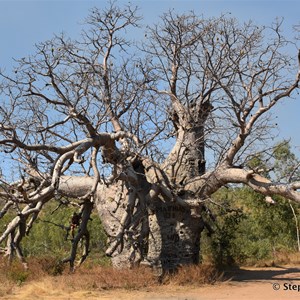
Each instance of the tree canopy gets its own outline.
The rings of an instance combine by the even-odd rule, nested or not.
[[[264,177],[265,170],[251,166],[248,162],[261,153],[270,153],[272,149],[272,108],[280,102],[296,96],[300,79],[296,41],[288,41],[282,34],[279,20],[270,26],[259,26],[252,22],[242,23],[228,15],[207,19],[197,16],[193,12],[178,14],[172,10],[162,14],[159,23],[147,27],[143,36],[134,38],[130,33],[141,28],[142,21],[137,8],[131,5],[119,6],[113,1],[104,9],[92,8],[86,20],[80,39],[73,40],[61,34],[36,45],[36,52],[30,56],[18,59],[11,75],[1,69],[0,146],[1,153],[14,161],[13,173],[20,172],[20,181],[13,183],[3,176],[1,195],[4,206],[0,213],[1,218],[9,209],[17,213],[0,236],[0,243],[8,241],[3,251],[9,255],[15,251],[22,257],[20,242],[30,229],[45,204],[51,200],[61,202],[66,197],[75,199],[81,207],[81,219],[80,230],[74,239],[71,256],[67,260],[73,264],[79,239],[88,239],[87,225],[92,209],[97,209],[110,240],[107,255],[130,251],[126,258],[131,262],[148,260],[152,265],[175,265],[181,262],[196,262],[199,249],[199,235],[204,225],[201,215],[213,193],[227,184],[244,184],[267,197],[278,195],[300,202],[300,181],[292,175],[293,181],[276,182]],[[179,241],[178,254],[170,255],[174,244]],[[278,150],[275,155],[283,155]]]

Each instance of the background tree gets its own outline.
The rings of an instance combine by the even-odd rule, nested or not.
[[[112,1],[105,10],[92,9],[80,40],[74,41],[62,35],[37,45],[35,55],[18,60],[13,74],[9,75],[2,71],[0,120],[1,150],[14,161],[16,170],[20,169],[21,180],[13,184],[3,177],[1,196],[5,201],[1,216],[11,209],[17,215],[9,222],[0,238],[0,243],[6,242],[5,252],[10,256],[15,250],[22,259],[21,240],[29,231],[46,203],[51,200],[61,202],[64,197],[76,198],[81,209],[80,227],[72,243],[71,255],[66,259],[73,269],[79,240],[85,238],[87,255],[89,243],[88,222],[93,209],[97,210],[109,239],[108,253],[115,266],[144,262],[159,270],[175,269],[179,264],[194,263],[199,261],[200,234],[206,224],[202,217],[210,211],[205,207],[214,192],[229,183],[241,183],[266,196],[280,195],[295,201],[300,201],[299,182],[274,183],[259,174],[262,170],[248,168],[246,162],[258,151],[262,151],[270,141],[272,124],[269,111],[280,101],[293,96],[298,87],[300,75],[296,54],[289,56],[285,50],[293,45],[282,36],[278,22],[269,27],[260,27],[251,22],[241,25],[233,18],[223,15],[218,18],[204,19],[192,13],[178,15],[172,11],[165,13],[158,24],[147,28],[145,39],[138,43],[129,40],[131,30],[138,28],[140,19],[134,6],[119,7]]]
[[[203,252],[204,259],[208,258],[216,263],[220,265],[228,265],[234,263],[240,264],[245,263],[266,263],[266,260],[271,260],[276,263],[283,258],[287,259],[287,253],[298,251],[299,243],[299,233],[298,220],[299,204],[295,203],[292,204],[290,200],[277,196],[273,197],[275,201],[264,201],[264,196],[255,192],[248,187],[237,185],[231,185],[220,189],[213,195],[214,201],[210,204],[210,208],[216,217],[217,221],[214,226],[215,234],[211,237],[203,237],[208,242]],[[260,153],[248,162],[248,168],[265,170],[264,174],[266,178],[274,178],[276,175],[276,180],[279,180],[288,182],[292,173],[294,181],[299,179],[299,172],[297,171],[298,161],[295,155],[291,150],[291,145],[286,141],[284,141],[274,146],[274,150],[266,156]]]

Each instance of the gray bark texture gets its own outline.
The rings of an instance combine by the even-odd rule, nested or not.
[[[153,213],[149,215],[149,226],[150,228],[148,244],[148,251],[146,259],[158,270],[165,270],[172,271],[176,270],[178,266],[188,264],[196,264],[199,262],[200,246],[200,235],[204,227],[203,221],[200,212],[200,208],[189,210],[177,205],[159,202],[155,204],[155,208]]]
[[[257,26],[251,22],[239,24],[236,19],[223,15],[217,18],[204,19],[191,13],[179,15],[172,11],[165,13],[158,24],[148,27],[138,47],[128,38],[130,30],[140,28],[138,10],[130,4],[119,8],[114,0],[105,8],[93,9],[85,24],[80,41],[74,41],[61,35],[37,45],[36,54],[17,60],[13,74],[7,74],[0,68],[0,94],[4,104],[0,106],[0,156],[11,162],[14,173],[18,165],[21,180],[14,182],[0,171],[0,198],[3,202],[0,218],[12,211],[14,216],[1,233],[0,245],[7,244],[0,251],[11,258],[16,253],[25,264],[21,246],[22,238],[29,233],[45,204],[54,199],[65,205],[75,201],[81,208],[81,222],[72,243],[71,255],[66,260],[74,270],[78,243],[84,238],[85,244],[80,263],[85,260],[89,252],[89,234],[87,225],[93,208],[97,210],[108,237],[106,254],[111,257],[114,267],[133,266],[143,263],[152,266],[160,276],[166,271],[174,271],[179,265],[197,263],[199,259],[201,231],[208,225],[205,221],[208,211],[205,205],[217,190],[228,184],[244,184],[273,201],[271,197],[276,194],[300,203],[300,181],[274,182],[262,176],[267,171],[249,167],[249,159],[265,153],[269,160],[272,147],[264,149],[272,139],[272,120],[267,115],[273,107],[283,100],[294,96],[299,89],[300,73],[296,55],[287,55],[295,42],[290,43],[282,36],[279,22],[268,26]],[[208,150],[210,162],[206,162]]]

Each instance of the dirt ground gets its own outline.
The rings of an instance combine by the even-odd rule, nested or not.
[[[300,266],[295,267],[289,266],[288,267],[266,268],[245,268],[226,273],[229,279],[214,285],[210,285],[198,287],[194,286],[192,287],[168,285],[144,289],[136,291],[126,290],[96,291],[83,291],[70,293],[66,291],[58,289],[54,286],[49,285],[49,282],[41,280],[37,282],[28,284],[14,290],[10,296],[2,297],[3,300],[30,300],[35,299],[48,300],[53,299],[60,300],[107,299],[138,300],[142,299],[157,300],[162,299],[171,300],[224,300],[229,299],[246,300],[271,300],[300,299]]]

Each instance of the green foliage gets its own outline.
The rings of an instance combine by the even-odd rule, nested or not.
[[[219,205],[210,205],[210,208],[217,217],[215,228],[215,234],[210,238],[204,235],[204,242],[203,255],[208,257],[219,265],[226,265],[234,263],[252,263],[256,261],[276,258],[276,254],[282,252],[292,252],[297,250],[297,231],[295,219],[289,200],[274,196],[275,205],[270,204],[265,202],[263,195],[258,194],[248,187],[234,186],[220,189],[213,197]],[[286,140],[274,147],[272,154],[268,156],[261,154],[252,157],[247,163],[247,168],[260,172],[263,176],[279,181],[287,182],[291,180],[299,179],[300,176],[298,168],[300,164],[298,159],[292,152],[290,145]],[[298,218],[300,211],[299,205],[293,204],[297,218]]]
[[[274,149],[273,154],[275,161],[274,165],[275,173],[276,176],[278,180],[284,178],[289,181],[293,181],[299,179],[299,172],[297,169],[297,165],[299,168],[299,161],[296,157],[294,153],[292,153],[291,147],[289,143],[287,141],[283,141],[283,142],[278,144]]]
[[[76,208],[72,207],[60,207],[56,211],[57,203],[53,201],[49,201],[41,212],[30,231],[29,235],[23,239],[21,244],[25,257],[50,257],[54,259],[56,263],[50,264],[48,272],[51,273],[60,273],[59,266],[57,262],[68,255],[71,248],[71,235],[67,235],[67,230],[60,227],[69,227],[70,223],[71,217]],[[90,257],[95,256],[98,260],[102,260],[103,256],[103,252],[107,239],[100,220],[96,212],[92,214],[91,219],[88,224],[88,229],[90,233]],[[13,216],[9,213],[0,220],[0,227],[4,227]],[[102,263],[107,264],[106,260]],[[1,246],[5,246],[4,242]]]
[[[212,251],[211,251],[213,259],[217,265],[232,265],[235,261],[235,255],[238,249],[235,247],[234,242],[237,237],[237,231],[239,224],[244,217],[242,210],[236,209],[238,210],[233,210],[229,212],[218,218],[218,227],[216,233],[211,242]]]
[[[72,212],[72,208],[66,208],[60,209],[51,214],[55,206],[50,202],[40,214],[34,225],[31,230],[29,235],[22,241],[22,245],[24,249],[24,254],[27,256],[32,256],[43,255],[49,253],[54,256],[59,256],[66,252],[70,247],[70,241],[65,239],[66,231],[61,228],[50,223],[44,222],[45,221],[49,221],[59,225],[69,226],[70,218]]]
[[[266,168],[266,164],[263,162],[263,158],[262,155],[257,155],[253,157],[247,162],[247,167],[249,167],[249,168],[254,170],[259,169],[264,169]]]
[[[216,200],[221,206],[212,205],[211,209],[217,217],[215,233],[211,238],[204,236],[204,240],[206,244],[203,255],[208,257],[218,265],[228,265],[246,263],[252,263],[260,260],[271,259],[279,252],[291,251],[295,251],[297,246],[296,233],[296,228],[293,213],[287,200],[280,198],[275,198],[276,204],[274,205],[264,202],[264,196],[260,195],[245,187],[234,187],[226,189],[222,189],[214,195]]]
[[[203,234],[202,239],[202,254],[204,259],[208,258],[218,265],[228,265],[246,263],[251,263],[261,260],[274,259],[277,253],[295,251],[297,247],[296,225],[292,209],[288,200],[278,197],[273,197],[276,202],[275,206],[265,202],[264,197],[247,187],[237,186],[230,186],[219,190],[213,197],[217,205],[212,203],[208,205],[211,210],[216,217],[216,222],[211,225],[216,232],[211,236]],[[69,227],[71,215],[77,210],[73,207],[63,207],[56,209],[57,203],[51,200],[43,209],[28,236],[22,242],[25,256],[40,257],[43,269],[47,274],[58,275],[63,271],[62,266],[58,261],[68,255],[71,247],[71,237],[66,238],[66,230],[57,225]],[[273,153],[273,168],[269,166],[262,155],[255,156],[247,162],[247,167],[256,170],[261,169],[266,170],[271,169],[275,172],[271,175],[266,172],[262,175],[269,177],[283,178],[299,176],[296,167],[300,163],[292,152],[288,143],[284,142],[275,147]],[[105,257],[103,252],[106,242],[106,236],[98,216],[95,212],[91,217],[88,226],[90,234],[90,252],[89,259],[85,262],[86,268],[93,268],[94,263],[105,265],[109,265],[109,260]],[[11,269],[10,277],[17,282],[22,282],[26,279],[27,273],[22,271]],[[0,220],[0,227],[3,228],[12,217],[9,213]],[[300,205],[293,204],[297,217],[300,212]]]

